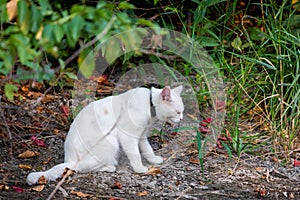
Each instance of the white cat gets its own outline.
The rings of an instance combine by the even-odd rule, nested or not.
[[[150,90],[146,88],[140,88],[132,89],[122,94],[115,96],[111,96],[91,103],[87,106],[77,115],[72,124],[66,139],[64,148],[65,154],[65,161],[44,172],[33,172],[28,175],[27,182],[30,185],[37,183],[40,177],[43,176],[49,181],[53,181],[62,176],[65,168],[73,169],[77,172],[106,171],[112,172],[116,170],[118,152],[121,146],[127,156],[134,171],[138,173],[145,173],[149,169],[142,164],[141,154],[151,163],[158,164],[163,162],[163,158],[155,155],[147,139],[146,128],[151,117],[151,99],[155,109],[157,118],[162,121],[168,121],[171,123],[177,123],[182,120],[184,107],[180,96],[182,89],[182,85],[172,89],[168,86],[161,89],[157,89],[153,87]]]

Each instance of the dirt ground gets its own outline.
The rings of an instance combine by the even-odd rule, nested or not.
[[[120,154],[120,164],[115,172],[111,173],[105,172],[100,173],[73,174],[67,177],[54,195],[53,199],[163,199],[300,199],[300,167],[283,167],[268,154],[256,156],[243,153],[239,160],[234,156],[230,159],[227,155],[225,150],[219,149],[208,153],[204,159],[204,170],[202,171],[198,160],[197,146],[193,134],[186,131],[164,137],[163,145],[157,137],[151,137],[150,140],[157,154],[166,158],[162,165],[152,166],[144,162],[150,169],[149,173],[143,174],[133,173],[124,155]],[[24,100],[11,103],[2,99],[1,105],[0,136],[0,199],[47,199],[55,189],[59,181],[47,183],[37,186],[30,186],[26,184],[26,176],[32,171],[39,171],[48,169],[57,164],[63,162],[63,145],[70,123],[67,118],[63,101],[69,97],[69,93],[58,93],[52,92],[41,99],[41,103],[33,109],[32,106],[41,95],[37,92],[30,92],[24,90],[22,95]],[[40,154],[23,158],[20,154],[26,151],[35,151]],[[33,142],[32,136],[37,137],[39,142],[43,140],[44,144]],[[190,135],[193,138],[180,143],[186,135]]]

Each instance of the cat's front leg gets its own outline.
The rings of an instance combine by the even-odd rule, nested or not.
[[[151,146],[150,143],[149,143],[147,138],[141,138],[139,142],[139,147],[141,151],[143,156],[151,163],[155,164],[159,164],[163,162],[163,158],[161,156],[157,156],[155,155]]]
[[[123,136],[120,140],[121,145],[130,162],[131,166],[132,166],[134,171],[138,173],[144,173],[148,171],[148,168],[143,165],[142,162],[141,156],[139,150],[139,140],[136,138],[125,136]]]

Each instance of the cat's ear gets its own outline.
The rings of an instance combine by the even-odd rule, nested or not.
[[[183,86],[181,85],[177,87],[173,89],[172,89],[179,97],[183,89]]]
[[[171,101],[171,90],[169,86],[165,86],[162,90],[161,94],[162,98],[162,100],[169,101]]]

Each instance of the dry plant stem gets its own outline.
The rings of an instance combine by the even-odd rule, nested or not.
[[[68,169],[66,173],[58,183],[55,188],[52,192],[48,197],[47,200],[51,200],[54,195],[57,191],[58,190],[62,187],[61,186],[67,177],[71,174],[72,170]]]
[[[0,112],[1,114],[0,118],[3,118],[4,125],[6,129],[9,136],[10,150],[9,152],[10,156],[11,161],[13,158],[12,141],[11,143],[12,135],[12,134],[10,130],[6,120],[5,121],[5,117],[3,113],[3,109],[1,108]],[[1,105],[2,97],[2,96],[0,96],[0,103]]]
[[[51,200],[54,195],[57,191],[57,190],[61,188],[61,186],[64,182],[67,177],[72,174],[73,170],[67,169],[67,171],[66,173],[56,186],[54,190],[52,192],[48,197],[47,200]],[[91,148],[92,149],[97,145],[109,135],[110,135],[113,130],[114,130],[118,123],[121,117],[122,111],[123,113],[123,108],[122,108],[120,113],[115,123],[108,132],[107,134],[106,134],[97,141]],[[84,153],[83,157],[89,154],[89,153],[88,149],[85,154]],[[78,161],[74,167],[76,167],[76,166],[78,163],[82,158],[82,156]]]

